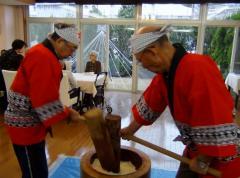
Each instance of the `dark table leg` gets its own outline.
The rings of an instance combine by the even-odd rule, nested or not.
[[[235,108],[237,111],[238,102],[239,94],[236,94],[235,99]],[[228,91],[231,92],[231,88],[228,84]],[[240,91],[239,90],[239,92],[240,92]]]

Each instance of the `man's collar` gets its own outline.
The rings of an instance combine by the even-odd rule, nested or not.
[[[60,59],[55,51],[55,50],[52,44],[49,39],[46,39],[41,43],[47,48],[55,55],[58,60],[60,60]]]
[[[180,60],[187,52],[183,46],[179,43],[174,43],[173,45],[175,49],[176,49],[174,54],[173,57],[171,65],[169,71],[164,73],[163,75],[167,78],[168,78],[169,73],[171,73],[174,69],[175,71],[178,64],[180,61]]]
[[[177,61],[183,57],[187,52],[183,46],[179,43],[176,43],[172,45],[174,46],[176,50],[173,57],[172,63],[174,63],[174,61]]]

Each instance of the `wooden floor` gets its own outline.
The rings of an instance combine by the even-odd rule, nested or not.
[[[93,148],[93,145],[86,127],[83,123],[73,123],[67,124],[66,121],[63,121],[53,126],[54,138],[47,137],[47,143],[46,150],[48,161],[50,166],[57,158],[60,154],[79,156],[79,157],[89,150]],[[136,134],[139,137],[148,141],[175,152],[181,154],[183,149],[183,145],[179,142],[171,141],[179,134],[170,115],[168,109],[167,109],[157,121],[151,126],[141,128]],[[4,127],[0,125],[0,133],[1,137],[0,142],[0,178],[20,178],[21,174],[20,169],[12,148],[11,143],[7,134]],[[131,114],[130,109],[133,103],[135,103],[139,95],[129,93],[125,92],[106,92],[106,98],[107,102],[111,105],[113,109],[113,114],[121,115],[122,119],[122,127],[126,126],[131,120]],[[152,167],[165,169],[170,170],[177,170],[179,162],[147,148],[138,144],[123,140],[121,143],[123,145],[133,146],[149,155],[152,161]]]

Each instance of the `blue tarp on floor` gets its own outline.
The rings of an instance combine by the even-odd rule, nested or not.
[[[57,160],[51,167],[50,169],[49,178],[81,178],[80,171],[80,159],[77,157],[70,157],[62,156],[57,159]],[[156,169],[152,168],[151,171],[151,178],[175,178],[176,174],[176,172],[174,171],[169,171],[160,169]]]

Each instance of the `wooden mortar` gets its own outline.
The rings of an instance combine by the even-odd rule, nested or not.
[[[92,166],[93,161],[97,158],[97,155],[94,149],[84,154],[81,159],[81,167],[80,169],[82,178],[108,178],[112,177],[117,178],[150,178],[151,162],[148,156],[144,153],[134,148],[130,147],[122,146],[121,149],[121,161],[131,161],[131,162],[136,168],[136,172],[124,175],[107,175],[99,172],[95,170]],[[107,156],[105,159],[108,160]]]

